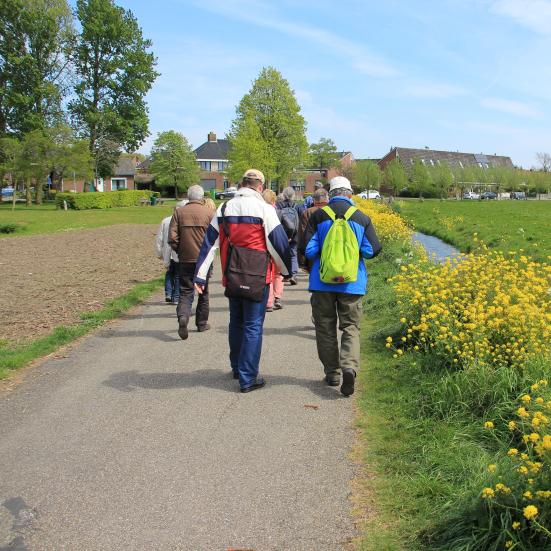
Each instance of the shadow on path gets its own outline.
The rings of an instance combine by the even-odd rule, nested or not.
[[[114,373],[102,384],[123,392],[131,392],[140,388],[156,390],[181,389],[202,387],[234,393],[238,391],[237,382],[232,379],[231,373],[218,370],[209,369],[190,372],[156,373],[148,373],[131,370]],[[270,375],[266,377],[267,387],[284,385],[289,386],[300,386],[309,390],[320,398],[326,400],[331,400],[344,398],[336,389],[326,386],[321,377],[317,380],[305,379],[290,376]]]

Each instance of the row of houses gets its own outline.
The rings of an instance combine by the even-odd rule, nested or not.
[[[379,159],[370,159],[378,164],[382,171],[392,160],[399,160],[408,173],[417,161],[427,166],[436,166],[445,162],[452,167],[464,168],[475,166],[484,169],[499,167],[514,168],[511,157],[504,156],[434,150],[427,148],[421,149],[397,147],[392,147],[386,155]],[[228,139],[219,139],[212,130],[207,136],[207,141],[195,149],[196,160],[200,167],[200,183],[206,191],[214,189],[221,190],[232,185],[227,176],[229,144]],[[154,183],[154,177],[150,172],[151,159],[140,161],[137,157],[120,157],[112,177],[99,180],[96,187],[97,191],[109,191],[125,189],[150,188]],[[313,192],[316,182],[326,180],[350,169],[356,161],[350,151],[338,152],[339,167],[325,170],[303,169],[298,170],[291,175],[290,184],[298,193]],[[61,185],[64,191],[84,191],[84,181],[68,178]]]

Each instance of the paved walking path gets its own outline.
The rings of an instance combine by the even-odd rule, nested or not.
[[[0,551],[226,551],[230,549],[297,551],[341,550],[354,534],[348,496],[353,467],[347,458],[353,438],[352,400],[341,397],[338,390],[321,384],[322,370],[317,359],[305,277],[301,275],[299,287],[285,287],[284,310],[267,314],[261,370],[267,381],[265,389],[242,395],[229,373],[227,337],[227,301],[217,280],[212,286],[211,332],[191,332],[188,341],[178,339],[173,307],[160,302],[161,295],[66,352],[67,358],[51,359],[30,371],[24,382],[9,393],[0,396]]]

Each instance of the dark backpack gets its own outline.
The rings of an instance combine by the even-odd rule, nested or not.
[[[234,245],[231,241],[230,236],[229,226],[225,218],[225,211],[227,203],[224,203],[221,210],[223,227],[228,243],[227,259],[224,274],[226,279],[225,296],[231,298],[242,298],[257,302],[261,302],[263,300],[266,287],[266,276],[270,260],[270,256],[268,252]]]
[[[281,218],[281,223],[285,231],[288,238],[291,239],[297,234],[298,230],[299,222],[299,218],[297,210],[292,206],[285,206],[280,210]]]

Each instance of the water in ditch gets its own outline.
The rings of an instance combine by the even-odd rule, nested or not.
[[[459,250],[436,237],[424,234],[416,231],[413,235],[413,241],[421,244],[425,249],[431,258],[436,262],[443,263],[449,258],[461,257],[463,255]]]

